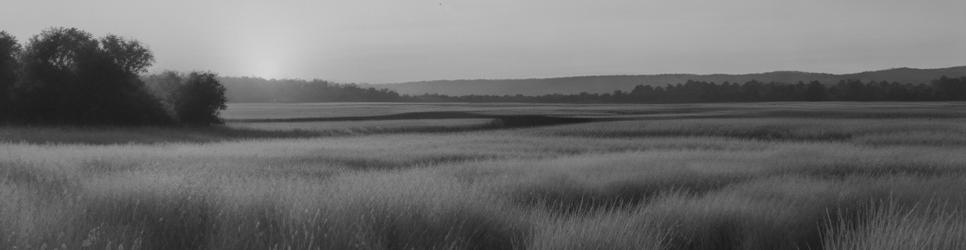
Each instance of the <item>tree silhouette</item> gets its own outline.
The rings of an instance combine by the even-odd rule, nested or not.
[[[820,82],[816,81],[811,81],[813,82],[808,83],[806,87],[805,94],[805,99],[808,101],[821,101],[826,99],[827,89],[825,85]]]
[[[29,122],[61,122],[75,118],[70,116],[75,116],[81,112],[77,109],[81,107],[78,92],[83,89],[77,81],[79,66],[84,59],[89,59],[96,49],[96,42],[90,34],[76,29],[53,28],[44,31],[29,40],[25,49],[22,61],[24,69],[22,79],[16,87],[15,94],[20,116]]]
[[[220,124],[223,121],[218,116],[220,111],[226,109],[225,87],[219,82],[216,75],[212,73],[206,73],[192,72],[187,77],[184,83],[178,88],[175,100],[175,110],[178,116],[179,121],[185,124],[200,125]]]
[[[127,40],[111,35],[98,40],[88,33],[75,28],[51,28],[31,38],[25,48],[23,56],[23,76],[15,91],[16,100],[20,117],[27,122],[73,124],[154,124],[166,122],[167,117],[159,102],[145,91],[144,84],[139,77],[153,61],[153,55],[138,42]]]
[[[170,117],[177,117],[177,113],[174,107],[176,99],[178,98],[178,89],[183,85],[186,76],[184,74],[173,71],[165,71],[159,74],[150,75],[143,77],[148,90],[155,98],[159,99]]]
[[[935,91],[935,95],[937,99],[942,100],[966,100],[966,77],[956,78],[950,78],[945,76],[941,78],[933,81],[931,83]]]
[[[115,35],[108,35],[100,40],[101,49],[104,55],[112,61],[113,65],[119,68],[122,72],[136,75],[145,72],[149,66],[153,63],[154,59],[153,54],[145,47],[136,41],[126,40]]]
[[[10,119],[10,113],[12,110],[12,95],[11,91],[18,78],[17,72],[19,67],[18,57],[20,53],[21,48],[16,39],[11,35],[0,30],[0,121],[6,121]]]

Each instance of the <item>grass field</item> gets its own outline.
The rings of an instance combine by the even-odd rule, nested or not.
[[[225,114],[227,126],[214,128],[126,128],[0,127],[0,249],[833,249],[966,249],[966,103],[792,103],[665,105],[362,104],[233,104]]]

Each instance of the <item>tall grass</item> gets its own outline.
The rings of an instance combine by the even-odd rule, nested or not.
[[[257,137],[210,140],[154,140],[181,130],[150,131],[146,128],[112,131],[101,128],[55,130],[7,128],[0,144],[0,248],[5,249],[887,249],[962,249],[966,178],[965,146],[957,142],[963,128],[956,119],[927,120],[862,118],[794,119],[761,118],[748,120],[716,119],[611,122],[509,130],[422,134],[408,133],[305,138]],[[728,112],[768,112],[768,107],[734,104],[718,108],[688,105],[631,108],[625,112],[634,115],[693,115]],[[540,109],[586,114],[621,111],[608,106],[562,107],[545,106]],[[870,104],[848,112],[886,112],[897,107],[892,104]],[[908,112],[923,109],[937,114],[935,104],[898,107]],[[790,104],[795,111],[824,110],[830,107]],[[524,112],[503,106],[493,106],[491,112]],[[15,138],[61,138],[68,141],[20,140]],[[752,136],[783,131],[774,137]],[[823,136],[830,134],[848,135],[843,139]]]
[[[236,180],[212,180],[204,183],[197,177],[141,174],[91,179],[76,196],[47,204],[29,200],[7,188],[2,189],[5,200],[0,220],[4,225],[2,242],[5,248],[114,249],[398,249],[505,249],[522,248],[531,230],[523,211],[502,204],[498,198],[452,181],[402,173],[356,174],[340,177],[321,183],[267,181],[262,180],[246,183]]]
[[[808,141],[838,141],[869,145],[963,146],[966,139],[966,126],[961,119],[928,120],[924,119],[835,119],[802,117],[780,118],[726,118],[621,121],[570,125],[537,130],[536,133],[554,136],[575,136],[596,138],[603,137],[658,137],[681,136],[709,136],[761,140]]]
[[[924,249],[943,250],[966,249],[966,218],[961,207],[947,208],[941,203],[930,201],[915,204],[911,208],[906,204],[899,204],[894,201],[886,201],[878,204],[862,218],[861,222],[857,223],[839,219],[832,221],[826,234],[826,240],[823,244],[823,249],[834,250],[865,250],[880,249],[884,250],[915,249]]]
[[[527,245],[527,249],[565,249],[570,250],[593,249],[641,249],[645,250],[658,249],[665,249],[667,233],[649,224],[647,220],[636,220],[637,215],[634,210],[628,211],[621,209],[612,210],[604,210],[579,216],[550,216],[544,215],[536,216],[539,227],[536,231],[531,242]]]

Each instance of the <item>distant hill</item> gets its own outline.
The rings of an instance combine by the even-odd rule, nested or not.
[[[588,76],[533,79],[471,80],[444,80],[411,82],[391,84],[368,84],[363,86],[394,90],[400,94],[416,95],[423,94],[438,94],[455,96],[470,95],[517,95],[576,94],[581,92],[596,93],[608,93],[617,90],[627,91],[638,85],[649,85],[660,86],[685,82],[689,80],[715,82],[719,83],[724,82],[741,83],[752,80],[788,83],[818,81],[828,84],[833,84],[841,80],[884,81],[906,83],[926,83],[942,76],[957,77],[966,76],[966,66],[935,69],[923,69],[903,68],[838,75],[834,74],[787,71],[736,75],[728,74],[711,74],[707,75],[687,74],[633,75]]]

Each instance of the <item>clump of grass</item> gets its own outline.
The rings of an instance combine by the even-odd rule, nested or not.
[[[529,232],[529,224],[522,213],[482,190],[475,190],[457,182],[429,175],[407,174],[370,174],[349,176],[338,178],[329,183],[332,193],[319,200],[320,216],[314,221],[324,228],[320,243],[327,249],[521,249]]]
[[[732,168],[726,165],[743,156],[706,155],[690,160],[681,159],[696,155],[686,151],[672,150],[664,151],[611,153],[572,156],[550,159],[475,162],[442,169],[437,172],[455,171],[449,174],[458,176],[462,180],[490,189],[519,204],[530,207],[538,207],[566,213],[581,212],[600,209],[633,206],[665,192],[676,191],[695,193],[704,193],[751,178],[753,170]],[[722,164],[704,164],[711,162],[726,162]]]
[[[190,193],[162,195],[140,193],[128,194],[106,198],[89,200],[78,224],[79,229],[88,228],[90,229],[74,231],[80,233],[86,232],[82,239],[74,239],[70,243],[81,244],[70,247],[87,247],[104,249],[121,247],[145,249],[203,249],[208,241],[213,229],[214,221],[212,217],[216,209],[209,204],[206,197]]]
[[[841,182],[794,176],[782,176],[755,180],[730,186],[705,194],[695,194],[679,193],[665,196],[638,207],[636,220],[654,227],[651,231],[665,232],[665,249],[814,249],[821,246],[821,226],[829,211],[853,211],[863,209],[857,205],[868,196]]]
[[[291,249],[295,246],[302,246],[307,249],[311,244],[306,243],[305,239],[312,239],[304,235],[315,233],[311,227],[302,225],[297,221],[293,221],[290,213],[291,203],[265,197],[243,196],[241,197],[222,197],[216,202],[219,206],[218,213],[214,214],[212,224],[213,229],[206,245],[207,249]]]
[[[580,213],[605,208],[615,208],[632,206],[645,202],[666,192],[685,192],[698,194],[707,192],[747,179],[741,175],[718,174],[709,174],[682,172],[674,173],[658,172],[650,176],[629,176],[622,178],[611,176],[600,178],[590,178],[568,177],[564,175],[548,176],[535,180],[529,180],[503,187],[506,196],[517,203],[564,213]]]
[[[199,143],[233,141],[257,139],[287,138],[291,139],[321,136],[325,134],[312,131],[296,130],[264,130],[223,126],[203,127],[156,127],[152,126],[136,127],[78,127],[56,126],[5,126],[0,129],[0,143],[57,144],[113,145],[118,144],[155,144],[184,142],[191,143]]]
[[[649,220],[641,220],[634,209],[610,209],[599,212],[592,212],[577,216],[572,215],[564,216],[542,216],[535,233],[527,248],[536,250],[545,249],[579,250],[588,249],[637,249],[648,250],[665,249],[666,237],[666,232],[660,230],[656,226],[648,224]]]
[[[205,247],[213,230],[214,221],[213,217],[218,211],[209,194],[188,183],[186,178],[174,175],[145,173],[141,172],[104,176],[88,180],[83,187],[83,192],[64,203],[66,212],[71,218],[64,223],[68,226],[52,232],[53,237],[41,238],[48,243],[54,243],[70,249],[86,248],[105,249],[201,249]]]
[[[807,213],[816,212],[810,208],[796,208],[793,204],[776,201],[766,201],[750,199],[746,197],[723,195],[714,195],[700,198],[671,197],[648,206],[643,212],[659,229],[668,232],[667,248],[674,249],[793,249],[812,244],[816,233]]]
[[[23,238],[31,234],[36,233],[36,228],[38,221],[32,220],[41,212],[41,208],[38,204],[34,202],[32,195],[21,188],[7,183],[0,182],[0,214],[0,247],[17,246],[23,244]]]
[[[888,201],[878,204],[857,223],[837,218],[829,223],[822,249],[835,250],[877,250],[924,249],[949,250],[966,249],[966,216],[961,208],[950,208],[935,202],[922,202],[911,208],[893,201]]]
[[[51,168],[36,163],[20,161],[5,161],[0,158],[0,184],[8,184],[18,189],[35,193],[38,198],[59,198],[72,192],[77,185],[76,180],[71,178],[68,173],[63,173]]]

